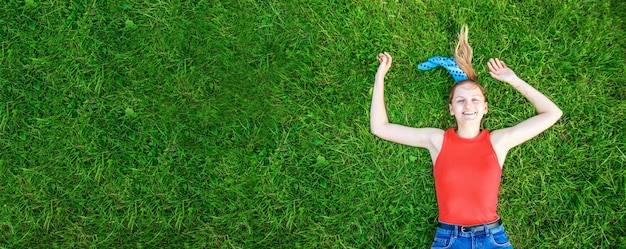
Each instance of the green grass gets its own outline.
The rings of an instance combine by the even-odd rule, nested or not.
[[[369,110],[377,53],[388,50],[395,59],[385,87],[390,121],[410,126],[446,128],[454,123],[446,113],[446,98],[452,79],[444,70],[418,71],[415,65],[434,55],[451,55],[460,26],[468,23],[475,67],[489,94],[490,111],[484,123],[491,130],[513,125],[535,114],[530,104],[511,88],[488,77],[486,65],[488,57],[500,57],[524,79],[550,97],[565,113],[554,127],[508,153],[498,208],[512,241],[517,248],[621,248],[626,242],[626,135],[625,4],[621,1],[468,1],[445,3],[438,1],[119,1],[25,1],[3,3],[0,11],[0,248],[158,248],[427,248],[433,239],[437,213],[431,163],[427,151],[382,141],[369,133]]]

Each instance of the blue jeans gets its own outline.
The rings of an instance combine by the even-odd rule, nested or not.
[[[433,244],[432,243],[431,249],[466,248],[476,249],[481,248],[485,249],[492,248],[513,248],[510,243],[502,225],[493,228],[474,232],[463,232],[459,229],[449,230],[438,227]]]

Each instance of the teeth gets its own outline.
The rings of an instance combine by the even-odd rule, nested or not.
[[[463,112],[464,115],[471,115],[476,114],[476,112]]]

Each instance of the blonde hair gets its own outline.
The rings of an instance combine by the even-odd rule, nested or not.
[[[485,98],[485,103],[487,100],[485,90],[482,85],[477,82],[477,76],[471,64],[472,63],[473,51],[471,47],[468,42],[468,25],[463,25],[459,34],[458,37],[459,40],[455,50],[454,57],[457,64],[460,68],[464,71],[468,78],[468,80],[460,81],[455,84],[452,88],[450,92],[449,99],[449,103],[451,103],[454,96],[455,89],[460,85],[471,84],[475,85],[481,92]]]
[[[476,82],[477,80],[476,74],[471,64],[472,63],[473,51],[471,47],[468,42],[468,25],[463,25],[459,34],[458,37],[459,40],[455,50],[454,57],[456,62],[461,69],[467,74],[468,80]]]

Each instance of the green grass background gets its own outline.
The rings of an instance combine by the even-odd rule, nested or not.
[[[282,0],[170,1],[29,0],[2,2],[0,15],[0,248],[158,248],[428,248],[434,235],[437,213],[429,152],[380,140],[369,132],[369,108],[378,52],[389,51],[395,60],[387,79],[386,98],[390,121],[409,126],[446,128],[454,123],[446,110],[446,97],[453,80],[444,70],[418,71],[416,65],[433,55],[451,56],[461,24],[469,24],[474,65],[488,93],[490,111],[484,123],[489,130],[511,126],[535,114],[531,105],[514,89],[489,77],[485,63],[491,57],[501,58],[524,79],[551,98],[565,113],[554,127],[511,151],[504,166],[499,209],[513,245],[519,248],[623,248],[626,243],[626,151],[625,2],[619,0],[437,1],[362,1]]]

